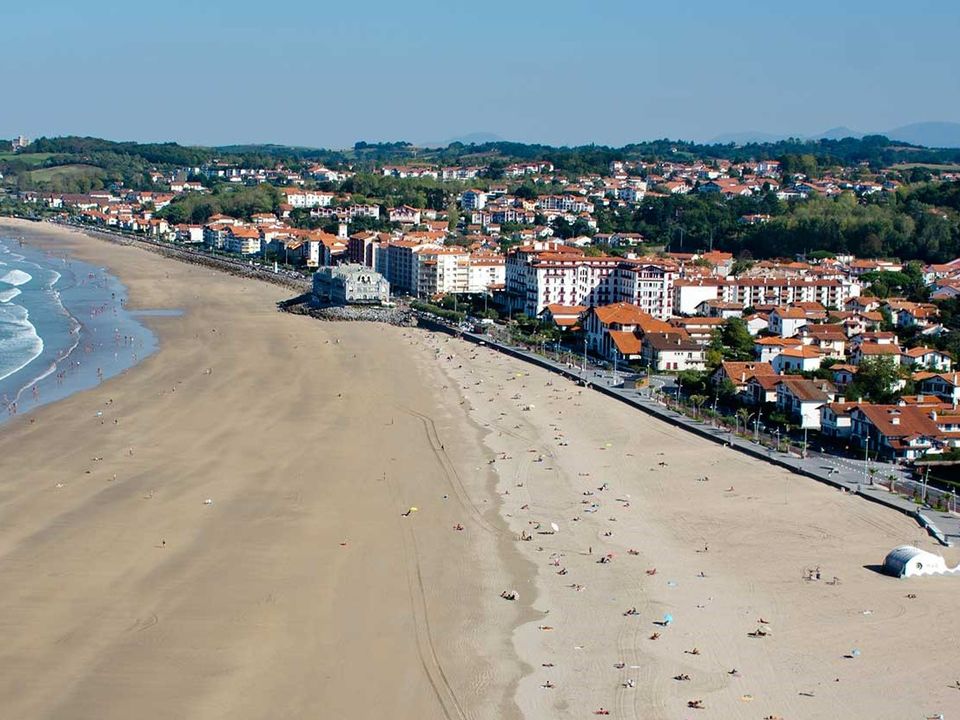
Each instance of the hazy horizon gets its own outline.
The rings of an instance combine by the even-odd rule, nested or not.
[[[443,143],[471,133],[489,133],[507,140],[558,145],[618,145],[660,138],[706,141],[729,134],[815,135],[840,125],[871,133],[923,121],[960,121],[960,61],[950,49],[960,27],[960,8],[927,0],[907,8],[890,0],[839,5],[816,0],[786,11],[735,0],[720,7],[699,2],[677,7],[644,7],[616,0],[599,9],[569,2],[510,4],[500,1],[452,10],[420,0],[400,6],[375,1],[362,16],[347,6],[326,7],[294,0],[281,7],[248,1],[193,3],[174,0],[161,6],[121,6],[97,0],[81,5],[54,0],[41,7],[22,4],[4,10],[11,32],[0,53],[5,65],[21,69],[5,75],[7,105],[0,117],[0,137],[82,135],[141,141],[173,141],[190,145],[269,143],[327,148],[346,148],[361,140]]]

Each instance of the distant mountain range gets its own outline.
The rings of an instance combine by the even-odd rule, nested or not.
[[[837,140],[849,137],[861,138],[868,134],[885,136],[889,139],[932,148],[960,148],[960,123],[952,122],[918,122],[883,131],[868,133],[860,132],[844,126],[829,129],[819,134],[806,136],[800,135],[792,136],[810,140],[823,139]],[[730,143],[739,144],[775,142],[786,139],[791,136],[757,131],[747,131],[723,134],[711,139],[710,143],[726,144]]]

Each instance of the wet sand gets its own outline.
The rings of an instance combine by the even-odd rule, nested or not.
[[[24,222],[13,231],[111,269],[129,287],[131,308],[182,308],[183,316],[144,318],[160,337],[160,350],[135,368],[91,390],[16,417],[0,429],[0,702],[5,718],[248,718],[517,717],[512,688],[524,670],[512,652],[509,633],[523,610],[498,598],[501,585],[525,565],[503,563],[513,543],[497,517],[492,475],[481,458],[480,432],[435,385],[443,376],[410,353],[400,329],[362,324],[329,325],[275,311],[283,289],[176,262],[56,228]],[[439,440],[431,423],[443,423]]]

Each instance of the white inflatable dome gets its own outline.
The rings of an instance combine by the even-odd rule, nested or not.
[[[898,578],[949,573],[957,572],[957,568],[952,569],[948,568],[943,557],[909,545],[903,545],[895,548],[888,553],[883,564],[884,572]]]

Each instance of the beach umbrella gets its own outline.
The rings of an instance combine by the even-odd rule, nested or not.
[[[412,506],[409,509],[410,512],[418,512],[418,507]]]
[[[672,624],[673,620],[673,615],[668,613],[664,615],[663,622],[664,625],[668,625]]]
[[[861,653],[859,649],[854,648],[851,652],[851,656],[854,657],[859,657]]]
[[[551,527],[555,533],[559,531],[559,525],[553,522],[551,523]]]

